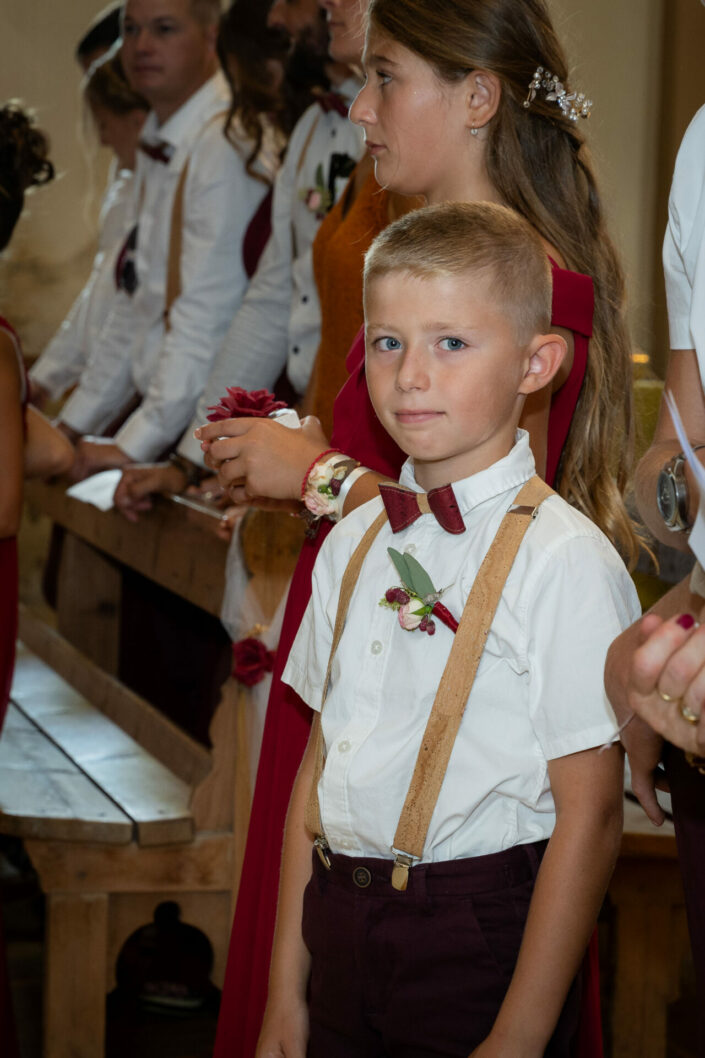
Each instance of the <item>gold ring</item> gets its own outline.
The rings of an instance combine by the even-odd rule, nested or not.
[[[700,719],[700,715],[693,712],[688,706],[683,703],[679,704],[679,710],[682,717],[685,721],[692,725],[697,725]]]
[[[671,696],[663,692],[657,687],[657,692],[662,700],[668,704],[672,703],[676,703],[680,705],[681,697],[677,696]]]

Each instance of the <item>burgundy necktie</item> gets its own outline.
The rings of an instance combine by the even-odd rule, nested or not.
[[[316,96],[316,101],[325,114],[333,110],[344,118],[348,118],[348,105],[340,94],[330,90],[329,92],[320,94]]]
[[[140,150],[154,160],[167,165],[170,161],[174,150],[172,145],[165,141],[155,142],[151,143],[145,140],[140,140],[138,145]]]
[[[387,483],[378,485],[392,531],[396,533],[410,525],[423,514],[432,513],[443,529],[456,535],[465,532],[466,528],[452,488],[450,484],[432,489],[427,493],[418,493],[398,484]]]

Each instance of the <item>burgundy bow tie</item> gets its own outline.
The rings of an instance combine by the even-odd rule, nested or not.
[[[166,165],[170,162],[174,150],[172,145],[165,141],[151,143],[145,140],[140,140],[138,145],[140,150],[154,160]]]
[[[432,489],[427,493],[418,493],[397,484],[388,483],[378,485],[392,531],[396,533],[410,525],[423,514],[432,513],[443,529],[456,535],[465,532],[466,530],[451,484]]]
[[[325,114],[333,110],[346,119],[348,116],[348,105],[340,94],[331,90],[329,92],[318,95],[316,101]]]

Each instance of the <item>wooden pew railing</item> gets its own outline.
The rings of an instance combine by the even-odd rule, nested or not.
[[[66,530],[58,579],[57,629],[24,610],[11,709],[0,747],[0,830],[23,837],[47,898],[44,1058],[100,1058],[104,1045],[106,992],[114,986],[116,958],[129,935],[152,920],[155,908],[165,899],[177,900],[183,920],[204,930],[214,949],[213,981],[222,986],[232,914],[249,813],[249,761],[243,731],[247,726],[247,693],[228,679],[209,726],[211,749],[202,745],[118,679],[121,589],[124,570],[134,570],[210,614],[220,613],[227,547],[198,516],[162,500],[134,526],[115,512],[103,512],[67,497],[60,486],[35,484],[28,490],[30,503]],[[273,614],[293,569],[301,538],[297,521],[284,515],[256,515],[243,526],[243,549],[259,607],[268,618]]]

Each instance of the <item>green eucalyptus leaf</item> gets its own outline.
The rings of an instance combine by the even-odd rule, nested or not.
[[[405,554],[405,559],[413,590],[415,594],[422,598],[436,592],[429,575],[417,560],[411,554]]]
[[[414,590],[410,578],[410,573],[407,564],[407,556],[390,547],[387,549],[398,573],[401,581],[405,588],[413,592]]]

